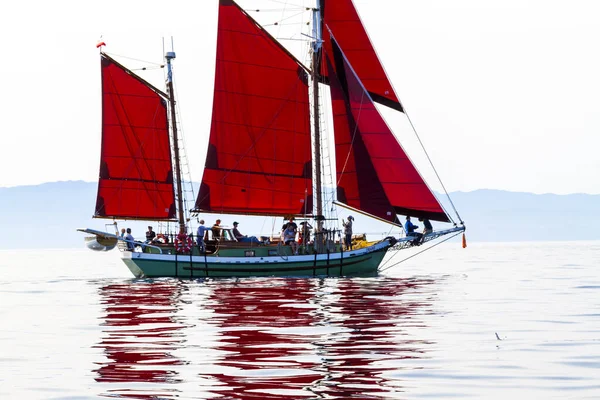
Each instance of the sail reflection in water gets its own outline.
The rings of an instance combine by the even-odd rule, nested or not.
[[[144,282],[117,284],[101,287],[100,293],[105,310],[105,321],[101,324],[105,328],[102,340],[97,346],[103,349],[108,360],[96,370],[96,382],[123,383],[127,384],[109,385],[107,397],[156,398],[175,398],[179,392],[173,384],[159,389],[153,385],[150,394],[144,384],[138,389],[131,383],[161,383],[172,384],[180,382],[175,366],[184,364],[172,353],[184,345],[181,331],[186,325],[176,319],[182,286],[178,281]]]
[[[430,343],[419,339],[418,331],[426,328],[421,317],[432,312],[434,281],[426,279],[396,279],[379,277],[356,279],[264,279],[185,281],[170,280],[133,282],[104,286],[100,291],[105,310],[103,339],[98,347],[102,348],[107,359],[95,372],[104,396],[123,398],[225,398],[229,399],[368,398],[396,397],[402,390],[402,382],[391,378],[405,360],[423,357]]]
[[[223,338],[217,346],[221,356],[202,368],[201,376],[205,382],[218,380],[219,384],[206,389],[214,393],[239,399],[312,398],[380,398],[401,390],[396,382],[386,382],[381,372],[395,370],[398,360],[422,357],[429,343],[407,337],[405,330],[419,327],[422,323],[419,318],[420,314],[431,312],[431,305],[412,300],[411,293],[428,290],[431,280],[377,279],[276,280],[248,280],[232,283],[221,282],[213,285],[212,297],[214,312],[205,324],[216,324]]]

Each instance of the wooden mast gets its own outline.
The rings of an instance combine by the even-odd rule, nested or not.
[[[176,57],[175,52],[167,52],[165,56],[167,63],[167,85],[168,97],[170,105],[173,142],[175,165],[175,174],[178,208],[178,213],[179,233],[186,233],[186,228],[183,202],[182,183],[182,178],[180,162],[178,136],[176,118],[175,99],[173,85],[171,60]]]
[[[316,213],[317,223],[316,225],[317,251],[321,253],[322,247],[318,245],[322,243],[323,235],[323,212],[322,189],[321,152],[320,117],[319,112],[319,59],[321,55],[321,46],[322,42],[321,33],[321,11],[319,7],[320,0],[317,0],[317,7],[313,9],[313,33],[312,74],[313,104],[314,140],[314,151],[316,206]]]

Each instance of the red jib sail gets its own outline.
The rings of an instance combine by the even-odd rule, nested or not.
[[[334,119],[338,189],[338,200],[350,206],[391,222],[396,221],[396,214],[427,218],[433,220],[449,222],[448,217],[431,191],[426,184],[377,110],[371,98],[335,41],[331,37],[332,53],[326,53],[326,62],[328,66]]]
[[[95,217],[162,220],[170,220],[175,218],[175,208],[171,154],[168,129],[167,110],[164,94],[103,53],[101,59],[102,87],[102,143],[99,181]]]
[[[391,84],[354,6],[352,0],[336,0],[332,1],[320,0],[320,4],[322,12],[324,29],[323,36],[325,52],[331,53],[331,44],[329,30],[333,34],[360,79],[374,101],[402,112],[403,108]],[[322,62],[321,74],[326,78],[329,74],[326,64]]]
[[[232,0],[221,0],[219,10],[214,98],[211,130],[204,173],[198,198],[195,207],[196,211],[267,215],[312,214],[312,175],[309,107],[307,73],[298,62]]]

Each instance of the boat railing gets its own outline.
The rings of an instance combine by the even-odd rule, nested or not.
[[[454,233],[458,234],[459,233],[465,230],[465,226],[461,226],[453,228],[439,231],[434,231],[423,236],[407,236],[396,239],[399,241],[389,250],[399,250],[421,245],[422,244],[436,239],[443,236]]]
[[[147,247],[158,250],[159,254],[163,253],[161,247],[153,245],[143,242],[133,240],[128,240],[124,238],[119,237],[118,240],[119,240],[118,244],[119,250],[124,251],[134,251],[129,248],[127,244],[129,243],[133,244],[134,250],[136,246],[141,246],[142,248]]]

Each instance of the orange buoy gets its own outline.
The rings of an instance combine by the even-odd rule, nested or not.
[[[466,238],[465,233],[463,233],[462,238],[462,248],[466,248],[467,246]]]

